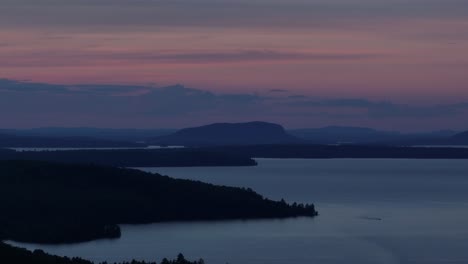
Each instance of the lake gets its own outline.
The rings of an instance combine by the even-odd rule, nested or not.
[[[97,261],[122,261],[134,258],[160,261],[162,257],[175,257],[180,251],[189,259],[204,258],[208,264],[306,264],[321,263],[342,264],[410,263],[414,264],[439,263],[468,263],[468,164],[468,160],[335,159],[320,160],[282,159],[258,159],[259,167],[140,168],[146,171],[156,172],[177,178],[192,179],[222,185],[249,187],[269,198],[278,199],[283,198],[290,202],[314,202],[320,214],[317,218],[303,218],[272,220],[184,223],[172,223],[130,226],[122,225],[122,238],[117,240],[102,240],[78,244],[54,246],[48,245],[14,244],[31,249],[39,248],[53,254],[81,257]]]

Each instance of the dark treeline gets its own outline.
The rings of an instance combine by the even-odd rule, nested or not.
[[[180,167],[203,166],[254,166],[258,164],[251,158],[397,158],[420,159],[468,159],[468,148],[430,147],[401,147],[366,145],[253,145],[251,146],[232,146],[174,149],[156,149],[152,150],[142,149],[110,150],[85,150],[65,151],[17,152],[12,150],[0,149],[0,160],[36,160],[66,163],[77,163],[124,167]]]
[[[117,147],[144,147],[147,145],[132,142],[128,142],[113,140],[98,139],[94,138],[84,137],[55,137],[33,136],[22,136],[11,134],[7,134],[0,132],[0,147],[7,148],[24,148],[28,147],[39,148],[43,147],[48,148],[78,148]]]
[[[249,189],[218,186],[195,181],[174,179],[168,177],[135,170],[92,165],[59,164],[39,161],[0,161],[0,238],[24,242],[49,243],[61,243],[85,241],[100,238],[116,238],[120,236],[119,224],[136,224],[170,221],[224,220],[231,219],[278,218],[301,216],[316,216],[314,205],[289,205],[282,201],[269,200]]]
[[[0,129],[0,134],[5,134],[19,136],[35,137],[58,138],[90,138],[109,141],[132,142],[143,142],[151,138],[170,134],[176,131],[175,129],[117,129],[103,128],[81,127],[70,128],[62,127],[46,127],[44,128],[20,129]]]
[[[209,151],[201,149],[131,149],[109,150],[87,150],[53,151],[25,151],[19,152],[12,150],[0,149],[0,160],[32,160],[51,161],[65,163],[73,163],[96,164],[121,167],[180,167],[203,166],[255,166],[256,162],[252,159],[245,156],[226,153],[219,151]]]
[[[221,151],[233,155],[245,156],[255,158],[337,158],[394,158],[417,159],[468,159],[468,148],[453,148],[447,147],[443,148],[435,147],[402,147],[380,146],[352,145],[256,145],[254,146],[231,146],[207,148],[207,150],[214,151]]]
[[[0,242],[0,263],[13,264],[94,264],[94,262],[75,257],[73,258],[56,256],[48,254],[41,250],[36,250],[32,252],[25,249],[14,247]],[[205,262],[201,259],[197,261],[192,261],[186,260],[182,254],[179,254],[176,259],[172,260],[164,259],[158,263],[163,264],[204,264]],[[133,260],[129,262],[113,263],[103,262],[98,264],[159,264],[156,262],[149,262]]]

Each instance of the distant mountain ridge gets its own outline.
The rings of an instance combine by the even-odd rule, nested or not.
[[[266,122],[254,121],[256,122],[238,123],[218,123],[197,127],[182,129],[170,135],[158,137],[150,140],[150,144],[169,145],[200,146],[227,145],[247,145],[270,144],[294,144],[305,143],[305,141],[289,134],[285,130],[281,125]]]
[[[368,143],[387,140],[401,134],[397,132],[393,132],[379,131],[371,128],[361,127],[332,126],[331,126],[320,128],[312,128],[289,130],[288,132],[293,135],[297,137],[305,139],[312,143],[319,144],[359,143]]]
[[[450,138],[453,142],[458,142],[456,143],[468,145],[468,131],[464,131],[466,132],[459,133],[455,135]]]
[[[0,148],[84,148],[107,147],[142,147],[143,145],[131,142],[116,141],[83,137],[52,137],[30,136],[23,136],[7,134],[0,134]]]
[[[229,145],[287,144],[338,144],[406,146],[425,145],[468,145],[468,131],[459,133],[449,130],[445,130],[414,133],[406,133],[394,131],[383,131],[365,127],[337,126],[330,126],[319,128],[310,128],[286,130],[279,124],[256,121],[244,123],[218,123],[197,127],[181,129],[117,129],[84,127],[68,128],[55,127],[26,129],[0,129],[0,147],[48,147],[52,148],[81,147],[141,147],[149,145],[175,145],[198,146]]]
[[[462,132],[457,134],[452,137],[453,138],[464,139],[468,139],[468,131],[464,131],[466,132]]]
[[[450,130],[433,131],[431,132],[409,133],[405,133],[389,131],[382,131],[370,128],[362,127],[330,126],[327,127],[289,130],[288,132],[293,135],[300,138],[305,139],[314,144],[372,144],[395,145],[436,145],[449,144],[451,137],[457,133]],[[451,141],[455,144],[455,141]]]
[[[140,142],[159,136],[168,135],[178,130],[174,129],[143,129],[121,128],[104,128],[82,127],[45,127],[41,128],[21,129],[0,129],[0,134],[6,134],[20,136],[37,137],[60,138],[68,137],[69,138],[73,137],[90,138],[115,141]]]

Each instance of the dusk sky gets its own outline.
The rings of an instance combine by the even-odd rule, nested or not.
[[[223,121],[230,122],[260,120],[280,123],[289,128],[316,127],[332,125],[365,126],[388,130],[417,131],[447,129],[468,130],[468,0],[173,0],[0,0],[0,116],[3,128],[21,128],[51,126],[95,126],[99,127],[176,128]]]

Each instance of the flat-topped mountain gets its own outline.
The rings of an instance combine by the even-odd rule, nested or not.
[[[246,123],[217,123],[198,127],[182,129],[170,135],[154,138],[151,142],[152,144],[167,145],[201,146],[218,145],[248,145],[271,144],[286,144],[303,143],[304,141],[289,134],[285,130],[281,125],[264,122],[250,122]]]

